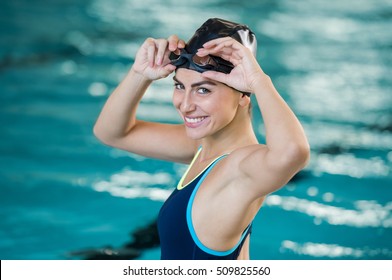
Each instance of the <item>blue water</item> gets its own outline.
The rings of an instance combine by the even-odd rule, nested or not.
[[[120,247],[131,240],[130,233],[154,220],[161,206],[186,166],[144,158],[103,146],[92,136],[92,126],[107,96],[129,69],[136,50],[147,36],[166,37],[175,32],[186,40],[197,27],[209,17],[222,17],[248,24],[258,36],[258,59],[281,93],[302,121],[312,148],[312,158],[308,167],[283,189],[271,194],[255,220],[251,244],[251,259],[392,259],[392,77],[392,32],[392,7],[387,0],[366,1],[314,0],[215,1],[101,0],[79,1],[5,0],[0,2],[0,126],[0,259],[69,259],[71,251],[109,246]],[[176,123],[179,119],[171,104],[172,81],[168,78],[153,85],[140,106],[139,116],[143,119]],[[255,107],[254,123],[261,141],[265,138],[262,122]],[[143,251],[140,259],[159,259],[159,247]]]

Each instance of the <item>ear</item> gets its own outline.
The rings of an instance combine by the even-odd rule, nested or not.
[[[239,100],[239,105],[243,107],[245,107],[249,105],[251,101],[250,97],[245,94],[241,93],[240,92],[241,96]]]

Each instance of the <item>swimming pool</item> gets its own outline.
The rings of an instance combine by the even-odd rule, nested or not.
[[[2,129],[0,143],[0,259],[68,259],[82,257],[70,254],[75,251],[105,248],[121,248],[133,239],[129,234],[153,221],[160,207],[185,169],[183,165],[144,158],[103,146],[92,136],[92,126],[107,96],[129,69],[136,50],[147,36],[166,37],[174,32],[186,39],[208,17],[221,17],[248,24],[258,36],[258,59],[281,93],[302,121],[312,148],[312,157],[309,166],[284,188],[270,195],[255,221],[251,242],[251,259],[392,259],[392,135],[391,54],[392,36],[389,30],[392,19],[392,11],[385,1],[357,1],[355,5],[344,1],[251,1],[240,3],[236,1],[128,1],[124,0],[58,1],[51,2],[15,0],[0,2],[0,82],[1,88],[0,123]],[[175,123],[180,121],[171,105],[172,80],[167,78],[153,85],[140,105],[139,116],[147,120]],[[159,247],[139,251],[139,259],[159,259]],[[264,130],[257,110],[253,114],[260,141],[264,141]]]

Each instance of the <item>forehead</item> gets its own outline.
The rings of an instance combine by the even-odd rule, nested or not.
[[[197,82],[204,80],[205,80],[199,72],[185,68],[180,68],[176,70],[175,75],[176,79],[181,81],[184,82],[188,80],[190,81]]]
[[[206,78],[203,77],[199,72],[192,70],[184,68],[179,68],[176,72],[175,76],[173,78],[174,80],[183,84],[186,86],[191,86],[189,87],[198,86],[204,84],[208,84],[214,86],[222,88],[228,87],[224,84],[217,81]]]

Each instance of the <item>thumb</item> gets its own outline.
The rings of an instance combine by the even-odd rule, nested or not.
[[[162,71],[160,71],[160,78],[165,78],[171,74],[176,68],[176,66],[169,64],[162,67]]]
[[[217,81],[222,83],[226,83],[228,75],[220,72],[214,71],[207,71],[202,73],[202,77]]]

